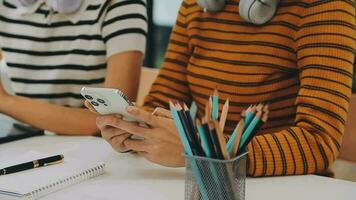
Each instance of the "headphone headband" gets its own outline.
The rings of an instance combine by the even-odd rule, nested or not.
[[[280,0],[240,0],[239,7],[239,12],[241,17],[247,21],[254,24],[260,25],[265,23],[271,20],[275,14]],[[224,7],[227,0],[197,0],[198,5],[204,9],[205,11],[216,12],[221,11]]]

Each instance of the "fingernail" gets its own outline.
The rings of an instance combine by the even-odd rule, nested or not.
[[[135,111],[136,108],[132,106],[129,106],[126,108],[127,112],[131,113]]]

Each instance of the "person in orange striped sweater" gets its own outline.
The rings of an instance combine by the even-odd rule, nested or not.
[[[196,0],[185,0],[180,9],[177,21],[173,31],[163,67],[148,96],[145,101],[145,106],[153,108],[160,107],[168,109],[169,99],[176,99],[189,104],[195,100],[201,113],[214,89],[218,88],[223,100],[230,99],[231,105],[228,117],[226,134],[230,134],[239,119],[241,111],[251,104],[266,102],[270,105],[270,117],[268,122],[248,146],[249,176],[265,176],[311,174],[325,174],[337,157],[340,149],[351,93],[355,47],[355,9],[353,0],[281,0],[276,14],[272,20],[263,25],[254,25],[243,20],[238,13],[239,0],[228,1],[222,11],[216,13],[206,12],[197,4]],[[173,123],[166,110],[160,109],[159,116],[152,116],[149,112],[130,106],[128,111],[150,124],[151,128],[144,128],[124,121],[114,116],[98,117],[97,123],[104,137],[119,152],[131,149],[135,150],[152,162],[168,166],[184,166],[183,150]],[[145,140],[130,140],[128,133],[143,136]]]

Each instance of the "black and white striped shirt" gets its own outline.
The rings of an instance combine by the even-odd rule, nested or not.
[[[10,79],[11,86],[16,95],[45,100],[55,104],[76,107],[82,106],[82,99],[80,95],[80,89],[84,86],[98,87],[103,85],[105,79],[107,58],[115,54],[128,51],[139,51],[144,53],[146,44],[147,26],[146,0],[84,0],[81,8],[77,13],[68,15],[56,13],[52,13],[46,5],[42,5],[32,14],[21,15],[16,12],[17,8],[11,4],[11,0],[0,0],[0,46],[7,65],[5,69]]]

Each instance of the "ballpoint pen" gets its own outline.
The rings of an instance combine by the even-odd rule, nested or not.
[[[47,166],[62,163],[64,158],[64,156],[62,155],[55,155],[57,156],[53,156],[40,159],[24,163],[0,169],[0,176],[14,173],[32,169]]]

